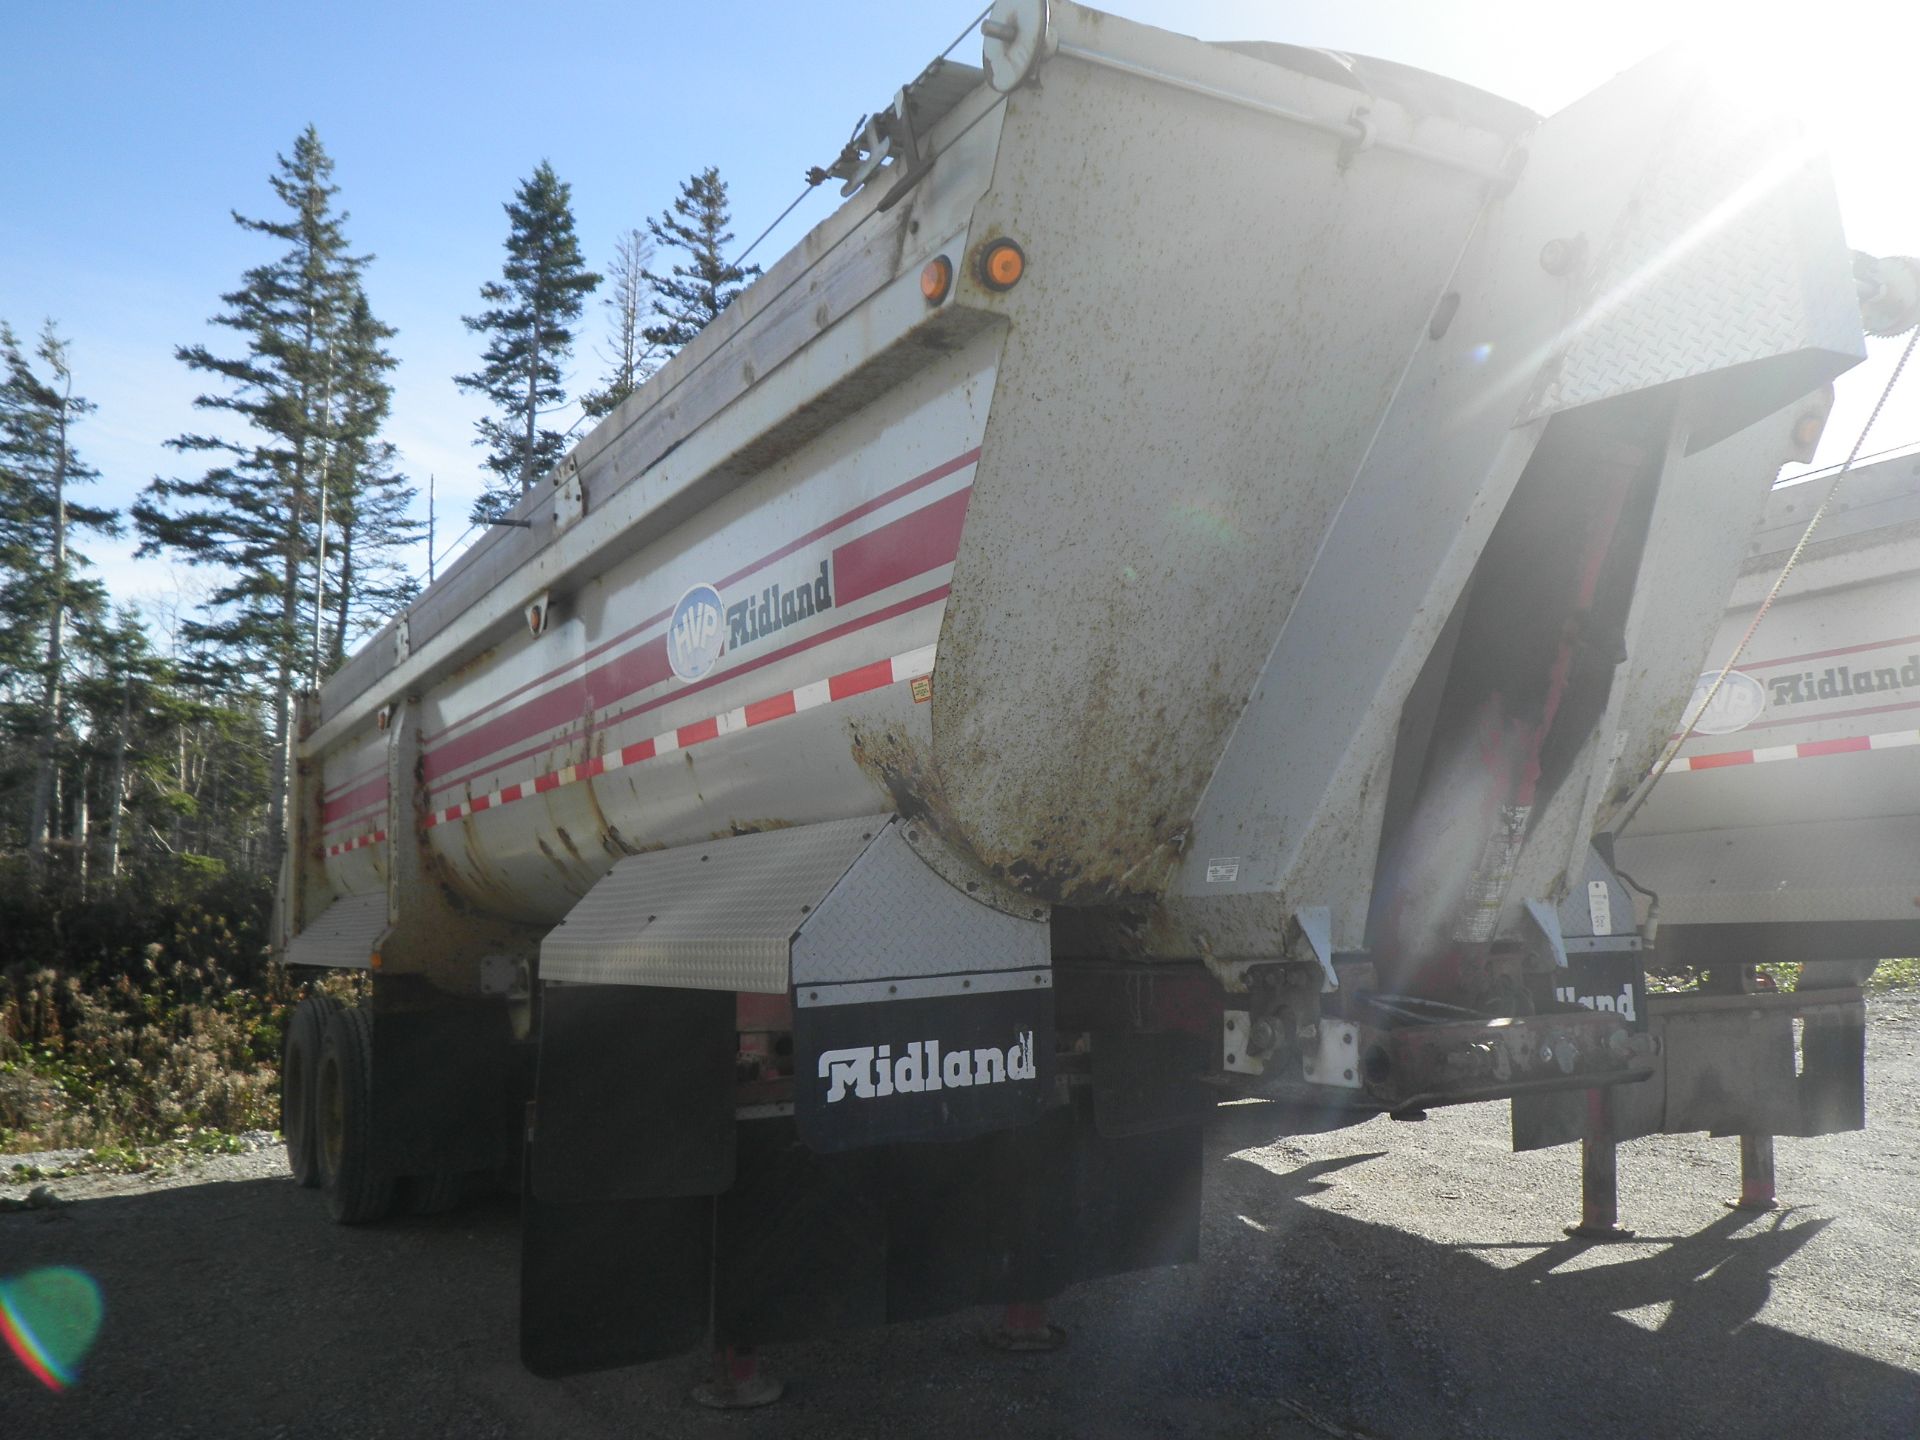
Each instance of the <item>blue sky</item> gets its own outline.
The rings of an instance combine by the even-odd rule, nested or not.
[[[731,184],[738,245],[751,238],[799,192],[806,167],[829,160],[861,113],[884,103],[978,13],[969,0],[656,3],[460,4],[179,0],[167,4],[15,3],[0,17],[0,315],[29,334],[51,315],[70,339],[79,387],[101,407],[78,433],[83,452],[106,476],[97,498],[124,507],[154,473],[182,473],[162,441],[195,425],[195,378],[171,358],[176,344],[233,340],[203,324],[245,269],[269,253],[228,215],[273,213],[266,179],[298,130],[312,121],[335,159],[352,242],[378,256],[366,279],[376,314],[400,331],[392,437],[418,484],[437,474],[445,544],[480,482],[471,428],[479,406],[448,378],[472,367],[479,347],[460,322],[500,263],[504,199],[542,157],[572,184],[580,234],[591,264],[602,265],[617,234],[662,209],[689,171],[715,163]],[[1905,98],[1920,40],[1920,6],[1889,3],[1788,4],[1623,0],[1603,8],[1527,0],[1256,3],[1252,0],[1109,0],[1117,14],[1212,39],[1275,39],[1374,54],[1437,70],[1551,112],[1685,31],[1777,41],[1768,83],[1802,106],[1833,152],[1851,239],[1862,248],[1920,252],[1920,106]],[[131,541],[89,546],[121,599],[163,596],[193,578],[158,561],[133,562]],[[1856,431],[1888,367],[1884,350],[1845,390],[1829,439]],[[1913,377],[1868,447],[1920,440],[1920,376]],[[754,258],[769,261],[832,208],[835,186],[819,190]],[[575,392],[596,379],[603,326],[596,308],[575,358]],[[977,36],[955,54],[977,62]]]

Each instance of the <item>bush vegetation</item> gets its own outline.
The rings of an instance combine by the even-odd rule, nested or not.
[[[0,1151],[80,1147],[112,1149],[176,1142],[203,1143],[198,1137],[276,1126],[277,1068],[284,1018],[293,991],[284,970],[266,955],[270,886],[261,876],[215,870],[183,873],[170,883],[122,886],[80,901],[31,885],[21,873],[0,878]]]

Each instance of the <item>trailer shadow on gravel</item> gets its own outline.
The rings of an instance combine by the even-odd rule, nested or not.
[[[947,1435],[1250,1436],[1366,1435],[1386,1437],[1793,1433],[1911,1437],[1920,1418],[1920,1376],[1759,1321],[1777,1268],[1820,1237],[1830,1221],[1789,1210],[1758,1218],[1729,1213],[1698,1230],[1604,1252],[1554,1236],[1448,1244],[1312,1203],[1381,1157],[1377,1150],[1320,1159],[1280,1174],[1227,1152],[1244,1139],[1229,1125],[1215,1135],[1207,1184],[1206,1259],[1199,1267],[1113,1279],[1070,1292],[1054,1308],[1074,1342],[1055,1356],[999,1357],[973,1341],[979,1315],[776,1349],[768,1358],[790,1381],[789,1398],[770,1411],[716,1418],[685,1403],[694,1358],[548,1384],[525,1374],[515,1360],[517,1218],[511,1200],[490,1197],[449,1216],[347,1231],[324,1224],[317,1197],[278,1177],[81,1200],[53,1217],[0,1215],[0,1273],[67,1264],[96,1277],[107,1311],[94,1355],[67,1394],[48,1394],[0,1351],[0,1431],[31,1435],[256,1436]]]
[[[1313,1162],[1279,1177],[1247,1160],[1225,1156],[1220,1168],[1253,1171],[1239,1185],[1222,1176],[1242,1228],[1273,1241],[1267,1254],[1243,1244],[1252,1272],[1306,1281],[1304,1287],[1252,1312],[1235,1349],[1279,1362],[1248,1369],[1291,1377],[1292,1394],[1360,1433],[1397,1437],[1470,1433],[1507,1436],[1815,1434],[1902,1437],[1920,1434],[1920,1374],[1761,1322],[1778,1270],[1834,1222],[1790,1207],[1759,1216],[1729,1211],[1691,1234],[1640,1235],[1629,1245],[1601,1245],[1560,1236],[1446,1243],[1306,1204],[1338,1172],[1380,1157],[1376,1152]],[[1848,1278],[1836,1270],[1828,1284],[1844,1288]]]

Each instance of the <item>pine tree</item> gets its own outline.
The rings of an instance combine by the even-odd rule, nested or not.
[[[76,527],[104,534],[118,533],[115,511],[75,503],[69,487],[98,480],[98,473],[80,459],[72,440],[72,427],[95,407],[75,394],[67,349],[49,320],[34,353],[46,372],[37,372],[10,327],[0,321],[0,632],[0,673],[14,682],[5,686],[11,729],[32,735],[31,809],[26,828],[27,848],[43,873],[49,848],[61,828],[61,764],[70,746],[70,681],[75,658],[71,643],[76,626],[105,611],[105,595],[98,581],[80,573],[87,562],[69,543]]]
[[[323,489],[329,506],[351,502],[353,476],[335,471],[344,434],[373,435],[387,410],[385,371],[393,364],[380,345],[392,332],[365,315],[362,276],[371,256],[351,254],[343,229],[348,216],[334,211],[333,165],[313,127],[306,128],[269,182],[288,213],[272,221],[233,216],[242,228],[284,244],[280,256],[245,272],[242,287],[221,297],[226,309],[211,321],[243,336],[246,353],[226,359],[199,345],[178,347],[175,355],[191,369],[213,376],[223,388],[197,397],[194,405],[238,421],[245,434],[186,433],[168,443],[183,454],[216,457],[198,479],[155,478],[134,510],[145,554],[163,551],[222,573],[200,616],[183,627],[189,644],[205,649],[207,671],[235,679],[265,677],[273,740],[267,864],[276,864],[284,825],[284,780],[291,760],[293,691],[319,670],[320,628],[314,617]]]
[[[257,718],[260,709],[251,697],[206,688],[192,673],[155,651],[140,618],[124,611],[85,632],[86,672],[75,685],[75,704],[87,721],[82,760],[89,776],[95,833],[87,849],[93,875],[111,887],[129,870],[148,876],[204,867],[210,859],[246,869],[260,868],[264,815],[269,801],[268,739]]]
[[[642,333],[647,309],[646,269],[654,250],[648,237],[638,229],[630,229],[618,238],[609,268],[610,293],[601,300],[610,317],[610,371],[602,387],[582,398],[582,407],[587,415],[598,418],[610,413],[658,367],[658,347],[647,342]]]
[[[568,403],[561,366],[572,354],[574,324],[581,316],[586,298],[603,277],[586,269],[574,228],[569,187],[544,160],[504,206],[510,222],[502,279],[485,283],[479,292],[489,308],[463,320],[469,331],[490,336],[479,371],[454,378],[459,388],[488,397],[497,412],[476,422],[477,444],[488,449],[485,465],[498,478],[475,503],[471,517],[480,525],[508,509],[564,454],[565,434],[540,426],[540,419]]]
[[[644,277],[653,292],[653,310],[658,322],[643,329],[644,341],[669,355],[689,343],[730,304],[749,280],[761,274],[759,267],[734,265],[725,260],[724,249],[732,241],[726,186],[713,166],[685,180],[671,208],[649,222],[649,231],[658,244],[686,255],[686,263],[675,263],[667,276],[645,271]]]
[[[327,581],[322,595],[325,631],[319,644],[321,670],[330,671],[344,661],[349,640],[371,632],[413,598],[419,588],[402,562],[402,552],[414,543],[425,526],[410,515],[417,492],[395,468],[397,447],[379,437],[390,404],[391,389],[384,377],[395,363],[382,346],[395,332],[373,318],[364,293],[354,294],[336,351],[334,439],[325,476],[327,487],[325,554]]]

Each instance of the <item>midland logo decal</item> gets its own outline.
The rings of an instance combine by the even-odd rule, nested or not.
[[[1617,993],[1581,994],[1577,986],[1569,985],[1555,987],[1555,996],[1558,1002],[1576,1004],[1594,1011],[1618,1014],[1630,1022],[1638,1020],[1632,985],[1622,985]]]
[[[1857,668],[1846,665],[1826,668],[1817,675],[1812,671],[1771,678],[1768,683],[1774,705],[1793,705],[1872,694],[1883,694],[1920,687],[1920,654],[1890,657],[1904,661],[1903,665],[1881,664]]]
[[[727,607],[728,635],[728,648],[738,649],[766,638],[780,630],[832,608],[833,600],[828,561],[821,560],[816,573],[803,577],[797,585],[769,585],[757,594]]]
[[[698,681],[710,672],[722,654],[724,644],[723,601],[714,586],[701,584],[687,590],[674,607],[668,625],[666,641],[669,663],[674,674],[684,681]]]
[[[850,1047],[822,1052],[818,1064],[818,1079],[828,1082],[826,1103],[832,1105],[850,1097],[861,1100],[1035,1080],[1034,1031],[1020,1031],[1012,1045],[1003,1050],[989,1046],[942,1053],[940,1042],[933,1040],[910,1042],[896,1058],[890,1045]]]
[[[685,681],[700,680],[710,673],[723,653],[747,647],[834,607],[829,562],[824,559],[795,583],[769,585],[729,606],[714,586],[704,584],[691,587],[676,604],[669,620],[667,638],[668,659],[674,675]]]

